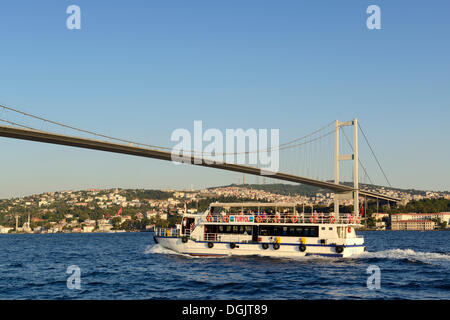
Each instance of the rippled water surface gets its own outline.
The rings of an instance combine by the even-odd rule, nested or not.
[[[366,238],[368,252],[358,257],[344,259],[312,257],[288,259],[253,257],[197,258],[176,254],[155,245],[152,233],[100,234],[12,235],[0,235],[0,299],[209,299],[435,299],[450,299],[450,255],[448,246],[450,242],[450,232],[411,232],[358,232]],[[367,269],[371,264],[381,268],[381,289],[376,291],[367,289]],[[67,285],[67,268],[72,265],[80,266],[81,272],[81,290],[68,290]]]

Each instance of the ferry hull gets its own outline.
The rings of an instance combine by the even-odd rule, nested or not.
[[[254,255],[276,257],[291,257],[314,256],[341,257],[349,257],[358,255],[364,252],[365,248],[363,242],[350,244],[342,244],[343,251],[339,252],[337,244],[305,244],[306,250],[301,252],[299,244],[287,243],[279,245],[279,249],[276,250],[273,243],[267,243],[268,249],[263,249],[263,243],[235,243],[236,247],[232,250],[231,243],[223,242],[214,242],[212,248],[208,247],[209,242],[205,241],[197,241],[189,239],[187,243],[183,243],[182,238],[176,237],[155,237],[155,242],[160,244],[164,248],[180,253],[195,256],[249,256]]]

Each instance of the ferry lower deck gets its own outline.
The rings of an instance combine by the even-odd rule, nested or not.
[[[183,238],[177,237],[155,236],[156,242],[160,244],[164,247],[180,253],[195,256],[225,256],[234,255],[247,256],[251,255],[281,257],[297,257],[314,255],[332,257],[348,257],[363,253],[365,249],[362,238],[358,238],[358,240],[349,242],[345,241],[338,243],[321,243],[310,239],[306,239],[305,244],[290,242],[283,242],[283,239],[280,243],[272,242],[262,242],[256,243],[248,242],[198,241],[189,238],[187,242],[183,242]]]

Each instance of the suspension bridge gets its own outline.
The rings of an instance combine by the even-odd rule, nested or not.
[[[275,149],[269,149],[269,151],[281,151],[285,152],[280,158],[280,170],[268,176],[257,166],[243,165],[227,163],[212,163],[203,157],[205,153],[192,151],[189,157],[192,165],[201,166],[235,172],[266,178],[313,186],[328,190],[335,193],[335,212],[339,213],[339,200],[354,198],[355,215],[359,209],[359,197],[373,198],[395,203],[402,200],[387,195],[359,188],[360,179],[359,167],[363,168],[362,180],[373,182],[359,156],[358,133],[362,132],[369,149],[388,185],[391,186],[389,181],[364,132],[356,119],[344,122],[335,121],[307,135],[281,144]],[[172,148],[158,146],[105,135],[41,117],[12,108],[0,105],[2,112],[0,116],[0,137],[32,141],[129,155],[167,161],[173,161]],[[353,144],[344,129],[346,127],[353,127]],[[346,169],[343,163],[351,162],[352,166]],[[347,153],[342,153],[343,145],[347,148]],[[340,182],[353,180],[353,184]],[[78,134],[68,134],[64,131],[75,132]],[[340,143],[344,136],[346,144]],[[56,128],[52,132],[49,127]],[[249,150],[244,154],[253,152]]]

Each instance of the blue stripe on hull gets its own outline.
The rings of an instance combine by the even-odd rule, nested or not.
[[[320,244],[307,244],[304,246],[309,247],[335,247],[339,245],[333,244],[326,245]],[[228,242],[208,241],[197,241],[190,239],[189,240],[194,242],[197,243],[207,243],[212,242],[216,244],[229,244],[233,242]],[[270,245],[274,243],[271,243],[267,242],[249,243],[235,242],[236,245],[242,244],[243,245],[253,245],[268,244]],[[358,247],[365,247],[364,243],[361,245],[341,245],[345,248]],[[280,245],[298,246],[301,243],[281,243]],[[167,238],[174,239],[178,238],[180,239],[182,238],[176,237],[175,237],[160,236],[155,238]]]
[[[306,253],[305,257],[306,256],[316,256],[333,257],[343,257],[343,254],[330,254],[314,253]]]
[[[192,256],[216,256],[214,257],[229,256],[226,254],[203,254],[187,253],[181,253],[184,254]]]

